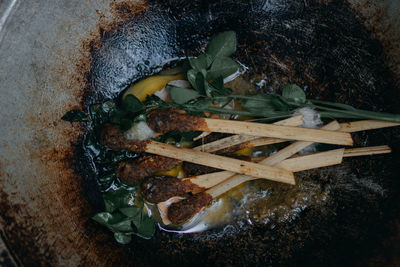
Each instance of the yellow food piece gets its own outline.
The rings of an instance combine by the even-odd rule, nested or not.
[[[182,166],[183,165],[179,165],[168,171],[164,171],[156,173],[156,175],[163,176],[178,177],[176,178],[184,177],[184,174]]]
[[[156,92],[160,90],[164,87],[171,81],[184,79],[184,76],[181,72],[180,74],[170,75],[155,75],[140,81],[130,86],[124,94],[123,97],[124,98],[128,95],[132,94],[132,95],[136,96],[139,100],[143,101],[145,100],[147,95],[152,95]]]
[[[249,148],[244,148],[235,152],[234,153],[234,154],[242,156],[251,156],[252,152],[253,152],[253,148],[251,147],[247,147]]]

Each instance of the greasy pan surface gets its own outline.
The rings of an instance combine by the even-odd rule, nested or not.
[[[158,231],[152,240],[135,239],[128,247],[116,244],[110,232],[88,219],[91,214],[102,209],[101,195],[95,179],[100,172],[82,148],[86,129],[58,121],[60,116],[80,99],[84,109],[90,104],[115,97],[131,82],[157,72],[168,62],[175,58],[198,52],[215,33],[230,29],[238,33],[238,52],[236,58],[250,68],[244,77],[249,80],[257,73],[267,82],[259,89],[268,92],[290,82],[307,87],[307,96],[350,104],[360,108],[400,113],[396,80],[389,67],[390,63],[381,44],[348,6],[339,1],[251,1],[247,4],[236,1],[216,1],[212,3],[197,1],[153,1],[136,5],[128,4],[114,4],[114,19],[100,22],[99,33],[84,39],[81,58],[73,65],[77,68],[63,72],[68,77],[82,77],[75,82],[58,82],[67,90],[73,87],[79,91],[74,96],[52,102],[39,94],[26,103],[51,107],[42,110],[54,114],[48,122],[48,115],[29,114],[29,109],[23,114],[39,133],[31,134],[29,126],[15,124],[21,128],[14,134],[26,142],[4,135],[1,159],[0,222],[3,229],[1,234],[15,261],[28,265],[58,264],[63,265],[183,265],[326,265],[383,265],[394,262],[399,248],[399,187],[400,131],[393,128],[354,135],[356,146],[391,144],[394,154],[366,158],[346,159],[342,166],[304,172],[296,177],[327,191],[325,201],[307,205],[296,217],[276,221],[273,215],[267,223],[253,224],[244,218],[229,226],[197,234],[180,235]],[[14,129],[11,120],[5,120],[6,130]],[[39,131],[35,124],[38,120],[47,127]],[[50,108],[59,102],[63,109],[55,111]],[[20,149],[10,157],[13,145]],[[53,70],[37,68],[39,73]],[[56,77],[64,75],[59,68]],[[17,162],[23,162],[20,171]]]

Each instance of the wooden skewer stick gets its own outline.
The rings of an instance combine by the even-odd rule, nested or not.
[[[330,166],[330,162],[335,160],[332,158],[324,158],[331,155],[321,153],[328,153],[326,152],[317,153],[305,156],[301,156],[294,158],[285,160],[273,166],[278,167],[295,172],[310,169],[328,166]],[[232,175],[232,172],[226,171],[217,172],[186,178],[184,178],[183,181],[190,181],[198,186],[206,189],[214,186],[233,176]],[[391,148],[385,145],[383,146],[378,146],[359,148],[345,149],[343,157],[350,157],[371,155],[384,154],[391,153]],[[321,165],[320,162],[325,162],[329,165]]]
[[[260,139],[277,140],[273,138],[261,138],[257,136],[245,135],[235,135],[224,138],[193,148],[195,150],[206,152],[213,152],[236,145],[243,143],[252,141]],[[299,115],[274,123],[275,125],[288,126],[299,126],[303,124],[302,115]]]
[[[355,132],[369,130],[383,128],[398,126],[400,126],[400,123],[390,122],[386,121],[368,120],[362,120],[360,121],[348,122],[340,124],[340,130],[344,132]]]
[[[292,144],[272,155],[258,163],[267,166],[272,166],[286,159],[300,151],[313,143],[314,142],[303,141],[299,141]],[[190,183],[191,182],[201,187],[208,188],[214,186],[230,177],[235,175],[235,173],[230,171],[221,171],[223,172],[212,173],[199,176],[190,179]],[[337,121],[332,121],[332,122],[320,128],[326,130],[332,130],[330,131],[336,130],[340,128],[340,126]],[[294,180],[290,181],[294,184]]]
[[[362,120],[353,122],[343,123],[340,124],[340,130],[347,132],[355,132],[375,129],[396,126],[400,126],[400,123],[396,123],[383,121],[367,120]],[[219,183],[227,179],[233,175],[231,172],[223,171],[192,177],[194,178],[185,178],[195,181],[195,183],[200,185],[205,188],[210,187]],[[344,158],[351,153],[355,156],[357,156],[353,153],[360,153],[361,156],[368,155],[373,155],[375,147],[371,148],[364,148],[365,152],[359,148],[357,148],[351,152],[353,150],[345,150]],[[386,148],[387,153],[391,152],[390,148],[386,146],[378,147],[383,149],[377,149],[377,154],[383,154],[385,150],[382,148]],[[278,159],[278,157],[281,153],[279,152],[269,157],[272,162],[273,158]],[[290,145],[289,147],[283,150],[289,150]],[[371,154],[365,154],[366,151]],[[261,139],[261,138],[253,141],[253,142]],[[275,139],[275,140],[279,141],[279,139]]]
[[[285,142],[290,141],[290,140],[278,138],[260,137],[255,137],[243,135],[236,135],[225,138],[212,142],[206,144],[201,147],[200,146],[193,149],[209,152],[214,152],[218,150],[233,146],[242,143],[247,142],[248,147],[254,147],[273,144]],[[390,122],[385,121],[367,120],[362,120],[353,122],[340,123],[340,131],[349,133],[368,130],[390,127],[400,126],[400,123]],[[288,119],[286,124],[279,124],[279,125],[294,126],[298,126],[302,124],[302,116],[300,115],[295,117]],[[294,119],[296,119],[299,118],[298,125],[295,125],[296,121]],[[290,119],[292,119],[293,125],[291,125]]]
[[[206,125],[206,129],[199,129],[197,130],[228,133],[250,135],[254,136],[267,137],[280,138],[293,140],[308,141],[331,144],[344,145],[353,145],[353,141],[349,133],[333,131],[329,131],[317,129],[301,128],[289,126],[283,126],[277,125],[248,122],[228,120],[212,119],[205,119]]]
[[[350,149],[346,149],[344,153],[344,157],[349,157],[364,156],[369,155],[384,154],[391,153],[392,151],[390,147],[386,145],[382,145],[384,146],[379,146],[367,147]]]
[[[264,178],[288,183],[294,183],[294,178],[293,173],[280,169],[255,163],[240,160],[207,153],[184,148],[178,148],[174,146],[154,141],[149,141],[146,145],[146,152],[176,159],[221,169],[232,171],[237,173],[253,175],[260,178]]]

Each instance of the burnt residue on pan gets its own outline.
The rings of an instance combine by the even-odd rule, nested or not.
[[[115,24],[102,25],[99,37],[90,41],[91,66],[87,76],[87,89],[83,99],[84,106],[115,97],[131,83],[159,71],[178,58],[195,53],[203,48],[214,34],[231,28],[238,33],[238,46],[237,59],[250,68],[244,78],[255,83],[264,80],[259,89],[266,92],[278,90],[289,81],[305,87],[310,97],[347,103],[360,108],[400,113],[397,103],[399,96],[382,47],[348,6],[339,1],[255,1],[244,2],[236,1],[150,1],[136,10],[131,4],[115,4],[114,9],[119,11]],[[300,173],[296,178],[328,190],[326,198],[322,203],[309,204],[293,218],[278,220],[272,216],[266,223],[253,223],[238,219],[236,223],[220,229],[209,230],[203,233],[182,235],[158,231],[152,240],[133,239],[126,256],[134,261],[146,264],[181,265],[289,265],[341,265],[384,264],[391,260],[385,255],[392,255],[388,241],[391,234],[398,232],[399,206],[399,173],[397,163],[400,157],[400,132],[394,128],[353,135],[357,146],[367,145],[390,144],[394,150],[392,155],[350,159],[346,159],[343,167],[333,167]],[[102,208],[95,182],[98,171],[79,144],[76,152],[77,172],[85,178],[83,183],[89,200],[97,210]]]

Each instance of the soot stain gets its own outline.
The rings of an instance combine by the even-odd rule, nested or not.
[[[161,70],[166,63],[180,57],[196,54],[216,33],[231,29],[238,33],[238,46],[237,59],[249,67],[248,73],[261,74],[266,82],[262,91],[278,90],[288,82],[296,83],[305,88],[310,97],[346,103],[362,108],[384,111],[400,112],[394,100],[399,99],[380,44],[371,35],[350,9],[340,1],[329,3],[320,3],[313,1],[253,1],[242,3],[230,1],[150,1],[136,10],[134,5],[114,6],[117,16],[114,23],[100,26],[98,36],[85,44],[90,54],[90,69],[86,74],[87,86],[82,97],[84,106],[114,98],[131,83]],[[338,177],[337,168],[330,168],[326,171],[308,171],[298,176],[302,179],[324,183],[331,187],[330,197],[325,206],[307,207],[297,219],[284,222],[271,222],[265,225],[233,225],[199,234],[179,235],[158,231],[152,240],[134,239],[130,250],[136,261],[146,264],[193,265],[253,265],[257,266],[290,264],[311,265],[325,264],[330,265],[360,263],[369,259],[369,255],[388,235],[385,221],[394,224],[398,217],[398,184],[395,162],[399,157],[399,130],[389,129],[356,136],[357,145],[382,144],[393,144],[394,152],[391,156],[346,160],[346,165],[352,172],[351,177]],[[88,199],[97,209],[101,208],[100,193],[96,184],[97,168],[82,147],[83,137],[77,144],[76,162],[77,170],[83,177]],[[385,190],[383,194],[360,184],[366,176]]]

